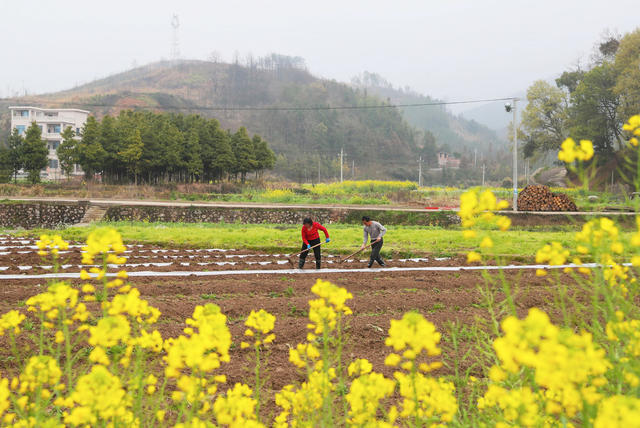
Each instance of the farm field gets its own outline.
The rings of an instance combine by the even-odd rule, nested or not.
[[[386,271],[328,273],[311,269],[312,257],[307,260],[308,275],[293,275],[284,273],[290,268],[283,254],[261,254],[255,251],[231,249],[195,248],[134,244],[123,254],[128,259],[119,267],[131,272],[150,271],[159,276],[131,277],[131,284],[141,292],[141,296],[162,313],[156,327],[164,338],[177,337],[187,326],[184,321],[191,316],[196,306],[214,302],[226,316],[233,341],[230,363],[224,365],[228,385],[244,381],[252,370],[245,351],[236,345],[243,339],[244,322],[252,310],[261,308],[276,316],[275,333],[276,339],[270,349],[267,370],[270,374],[263,388],[271,394],[289,384],[303,381],[305,376],[289,362],[289,348],[305,341],[309,310],[308,301],[314,298],[311,288],[317,279],[323,279],[345,288],[354,295],[350,305],[353,311],[345,327],[347,345],[344,351],[345,359],[368,358],[375,370],[392,378],[394,369],[383,364],[388,351],[384,342],[391,319],[398,319],[406,312],[415,311],[425,315],[443,334],[444,366],[432,374],[453,378],[463,398],[472,393],[466,386],[470,376],[483,378],[480,358],[468,352],[478,341],[476,319],[491,319],[490,309],[499,311],[492,316],[499,316],[503,309],[497,307],[489,308],[487,298],[479,291],[485,282],[481,271],[390,272]],[[52,266],[42,267],[35,238],[0,236],[0,277],[8,274],[39,275],[52,273]],[[536,276],[533,269],[504,273],[509,281],[526,284],[517,297],[518,313],[525,314],[530,307],[546,307],[552,302],[545,280]],[[22,308],[30,297],[42,292],[46,278],[10,280],[2,278],[0,313]],[[465,265],[464,256],[443,259],[430,257],[386,260],[391,267],[441,267]],[[282,274],[253,274],[239,275],[163,277],[163,272],[196,271],[235,271],[244,269],[284,270]],[[79,272],[81,263],[81,243],[71,242],[70,248],[60,253],[62,273]],[[0,371],[8,374],[17,371],[6,336],[1,338]],[[262,411],[265,418],[272,419],[277,411],[272,395],[265,403]],[[360,259],[339,266],[346,269],[364,268],[365,260]],[[337,264],[338,256],[328,255],[325,266],[330,268]],[[68,279],[71,284],[80,287],[83,282],[78,279]]]
[[[453,208],[459,206],[459,197],[468,189],[455,187],[424,186],[420,187],[415,182],[370,180],[354,181],[347,180],[342,183],[298,184],[286,182],[258,182],[242,185],[230,182],[211,184],[201,183],[170,186],[134,186],[101,184],[95,183],[88,186],[73,182],[67,183],[47,183],[38,185],[14,184],[0,184],[0,197],[48,197],[171,201],[246,203],[261,203],[315,205],[397,206],[419,208],[427,206]],[[574,188],[551,188],[553,192],[565,193],[574,200],[580,211],[633,210],[637,205],[625,195],[595,190],[586,191]],[[494,187],[484,187],[491,190],[499,197],[511,202],[512,188]]]
[[[66,240],[84,241],[91,232],[102,227],[112,227],[121,234],[125,242],[155,246],[159,249],[170,247],[185,249],[233,249],[272,254],[292,253],[300,250],[300,225],[258,224],[251,225],[239,224],[207,224],[120,222],[104,222],[85,227],[72,227],[60,230],[35,230],[16,232],[17,236],[22,236],[29,239],[36,238],[42,233],[58,233]],[[458,227],[448,228],[433,226],[399,226],[386,224],[388,231],[383,250],[384,256],[394,258],[447,257],[463,255],[480,245],[481,238],[464,239],[464,230]],[[493,247],[485,250],[488,255],[506,256],[506,262],[512,259],[531,260],[539,248],[549,242],[556,241],[567,247],[575,246],[574,226],[546,226],[510,230],[495,234]],[[328,245],[324,245],[323,254],[345,255],[356,250],[362,242],[362,227],[357,225],[327,224],[332,240]],[[628,229],[620,231],[620,238],[627,244],[633,233]],[[491,231],[491,225],[486,225],[487,232]]]
[[[241,412],[229,420],[285,426],[277,421],[308,421],[310,426],[353,426],[359,400],[368,401],[367,394],[382,394],[363,418],[396,421],[399,426],[442,424],[460,427],[490,425],[498,419],[518,426],[530,418],[581,421],[602,410],[592,397],[606,397],[607,406],[616,404],[621,392],[636,387],[637,360],[622,356],[634,351],[634,336],[628,339],[625,316],[636,323],[638,287],[629,258],[636,267],[640,232],[620,229],[609,219],[591,219],[578,234],[564,226],[557,229],[508,230],[509,220],[493,212],[502,206],[491,193],[466,193],[460,213],[462,227],[449,230],[433,227],[391,227],[386,235],[388,268],[364,270],[366,253],[343,265],[336,262],[361,240],[361,229],[352,225],[331,225],[333,241],[324,253],[324,270],[315,271],[310,256],[305,271],[291,269],[285,254],[297,250],[299,226],[113,223],[54,231],[27,231],[0,236],[1,324],[0,371],[16,385],[29,385],[24,371],[43,360],[64,370],[65,384],[98,388],[108,375],[115,382],[127,382],[127,394],[118,404],[124,418],[137,418],[142,426],[171,425],[201,416],[207,420],[225,420],[225,412]],[[85,416],[74,403],[86,400],[76,393],[63,399],[62,376],[54,375],[54,394],[34,392],[46,405],[37,414],[55,420],[47,408],[54,404],[66,423]],[[514,412],[496,396],[512,395],[515,400],[528,400],[549,390],[546,407],[520,407]],[[367,388],[357,392],[361,382],[383,382],[386,393]],[[409,400],[414,400],[429,413],[413,416]],[[573,367],[576,372],[560,385],[554,380]],[[537,370],[554,370],[550,379],[533,377]],[[417,396],[406,389],[411,383],[422,390]],[[14,395],[28,393],[29,386],[21,387]],[[560,403],[556,397],[561,393],[571,397]],[[566,263],[575,263],[576,269],[562,269]],[[54,271],[67,282],[56,282]],[[20,415],[19,400],[12,410]]]

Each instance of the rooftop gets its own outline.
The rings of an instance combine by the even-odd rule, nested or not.
[[[43,108],[32,106],[9,106],[8,108],[11,110],[36,110],[44,112],[78,112],[88,114],[92,113],[89,111],[72,108],[62,108],[58,109],[52,108]]]

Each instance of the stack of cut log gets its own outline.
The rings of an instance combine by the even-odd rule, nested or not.
[[[558,193],[552,193],[547,186],[539,185],[529,185],[524,188],[518,197],[518,210],[523,211],[577,211],[577,206],[566,194]]]

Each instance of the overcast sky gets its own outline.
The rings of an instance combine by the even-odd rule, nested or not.
[[[0,97],[25,89],[30,93],[60,90],[139,65],[169,57],[172,37],[171,18],[175,12],[180,18],[179,43],[182,58],[206,59],[213,50],[219,52],[223,60],[229,61],[237,50],[242,56],[250,52],[257,56],[273,52],[304,57],[311,72],[320,76],[348,82],[351,77],[365,70],[378,73],[396,85],[409,86],[423,93],[450,100],[508,96],[523,92],[533,80],[551,77],[574,64],[578,58],[588,59],[594,43],[606,29],[628,32],[638,25],[637,0],[510,0],[449,0],[431,1],[326,0],[317,2],[246,0],[220,1],[109,0],[104,2],[72,0],[0,0],[0,44],[2,51],[0,66]]]

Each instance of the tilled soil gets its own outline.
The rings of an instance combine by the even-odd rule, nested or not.
[[[270,254],[240,250],[212,249],[171,249],[142,245],[130,245],[125,255],[128,262],[122,267],[130,272],[141,271],[167,272],[172,271],[211,271],[272,269],[290,269],[298,266],[298,257],[290,258],[288,254]],[[43,261],[33,240],[26,239],[20,240],[0,241],[0,274],[45,274],[54,271],[50,261]],[[387,259],[388,266],[406,267],[411,266],[447,266],[464,264],[464,260],[461,256],[453,259],[426,257]],[[58,272],[77,272],[87,266],[81,266],[81,244],[75,243],[70,246],[69,250],[60,252]],[[367,262],[367,252],[354,258],[341,262],[344,256],[324,253],[322,257],[322,266],[326,268],[339,268],[344,269],[365,267]],[[315,260],[312,254],[307,257],[305,268],[315,268]]]
[[[316,297],[309,290],[318,278],[330,281],[349,290],[354,296],[348,303],[354,314],[347,317],[345,357],[350,361],[356,358],[367,358],[377,371],[392,377],[392,369],[383,365],[390,350],[384,343],[391,320],[401,318],[407,311],[418,311],[434,324],[443,335],[442,344],[444,366],[434,374],[452,374],[457,359],[458,370],[470,369],[472,374],[481,377],[477,352],[468,352],[478,338],[468,333],[473,325],[487,326],[491,318],[488,304],[480,289],[486,285],[486,279],[480,271],[364,272],[331,273],[320,270],[314,275],[261,274],[225,275],[210,277],[134,277],[131,281],[140,291],[143,297],[163,312],[157,326],[164,338],[180,335],[186,326],[185,319],[191,316],[196,306],[211,303],[219,305],[227,317],[234,343],[231,353],[231,362],[220,368],[228,377],[229,386],[237,382],[251,382],[253,366],[249,358],[251,353],[239,347],[245,328],[243,322],[252,310],[266,309],[277,317],[275,329],[276,339],[268,351],[268,378],[265,386],[266,390],[277,390],[289,383],[300,381],[305,377],[288,361],[289,349],[306,340],[308,301]],[[271,255],[240,251],[170,249],[131,245],[127,263],[127,271],[147,270],[151,271],[257,269],[262,265],[245,262],[273,262],[264,269],[291,269],[284,255]],[[520,286],[513,290],[518,312],[522,315],[531,307],[541,307],[553,313],[551,292],[545,278],[536,277],[534,270],[504,271],[505,280]],[[0,274],[13,273],[32,274],[52,271],[36,267],[42,263],[34,248],[28,248],[33,241],[0,241],[0,267],[8,267]],[[15,308],[25,310],[26,299],[45,290],[46,281],[41,279],[4,280],[0,292],[0,314]],[[390,260],[389,266],[437,266],[464,265],[461,259],[429,260]],[[0,372],[16,372],[5,337],[0,337]],[[69,266],[62,271],[77,273],[81,255],[79,247],[74,247],[61,256]],[[488,285],[498,302],[503,299],[499,285]],[[356,261],[339,266],[364,268],[364,262]],[[459,333],[455,348],[451,339],[455,324]],[[499,319],[504,315],[499,304],[492,307]],[[236,265],[217,265],[210,262],[237,261]],[[312,256],[306,261],[309,269],[314,265]],[[158,370],[158,365],[150,363],[150,370]],[[327,261],[337,261],[339,257],[326,257]],[[21,269],[17,266],[33,266],[29,269]],[[285,260],[283,264],[272,263],[278,260]],[[99,310],[94,303],[90,309]]]

